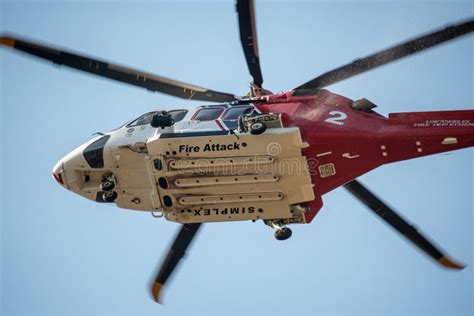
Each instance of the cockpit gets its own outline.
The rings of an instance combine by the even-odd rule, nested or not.
[[[200,106],[194,112],[189,112],[185,109],[181,109],[165,111],[154,111],[146,113],[131,121],[122,126],[120,129],[129,130],[132,128],[140,127],[141,131],[147,130],[146,125],[152,126],[148,132],[155,133],[180,133],[193,132],[199,130],[203,131],[216,130],[232,130],[238,128],[238,121],[239,117],[253,113],[257,109],[251,105],[241,105],[233,106],[226,104],[218,105]],[[169,117],[171,124],[165,126],[173,128],[164,130],[164,128],[156,130],[156,126],[153,121],[155,116],[161,114]]]
[[[160,113],[166,113],[172,119],[174,127],[173,132],[185,132],[188,130],[205,129],[203,130],[216,129],[221,129],[225,126],[225,129],[236,129],[238,126],[238,119],[243,115],[248,115],[255,111],[255,107],[248,105],[231,106],[226,104],[221,105],[199,106],[195,111],[191,113],[186,109],[180,109],[165,111],[154,111],[143,114],[137,118],[123,125],[120,129],[128,129],[151,124],[154,116]]]

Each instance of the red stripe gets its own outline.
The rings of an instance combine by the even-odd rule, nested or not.
[[[216,124],[218,125],[220,129],[224,131],[225,129],[221,122],[219,120],[215,120]]]

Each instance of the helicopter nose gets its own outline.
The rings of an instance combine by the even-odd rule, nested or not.
[[[68,190],[81,194],[82,190],[85,185],[84,180],[85,180],[85,176],[91,169],[89,165],[92,163],[96,162],[97,153],[95,152],[96,147],[92,147],[88,156],[84,154],[89,152],[86,150],[97,143],[95,142],[103,138],[101,135],[100,137],[96,137],[78,147],[66,155],[55,164],[52,171],[53,178],[62,186]],[[87,156],[91,162],[88,162],[85,156]],[[108,139],[111,136],[107,136]]]
[[[53,177],[60,185],[69,190],[75,191],[77,183],[76,178],[76,171],[85,169],[84,163],[82,159],[82,152],[84,145],[82,145],[69,153],[57,162],[53,168],[52,173]]]
[[[64,186],[64,178],[63,165],[62,160],[61,160],[57,162],[53,168],[52,173],[53,178],[62,186]]]

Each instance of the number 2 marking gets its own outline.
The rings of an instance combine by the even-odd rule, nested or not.
[[[328,118],[324,121],[326,122],[338,125],[344,125],[344,123],[343,121],[347,118],[347,114],[343,113],[345,112],[337,111],[332,111],[328,113],[330,114],[328,115],[332,115],[333,117]]]

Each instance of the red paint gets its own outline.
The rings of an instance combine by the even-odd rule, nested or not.
[[[223,131],[226,129],[224,127],[218,118],[216,121],[215,119],[215,121],[219,128]]]
[[[64,184],[63,181],[61,174],[57,174],[53,172],[52,174],[55,180],[62,185]]]
[[[388,163],[430,155],[474,146],[474,110],[430,112],[393,113],[387,118],[373,111],[363,112],[351,108],[352,100],[325,90],[321,90],[314,96],[294,96],[290,92],[269,96],[267,102],[255,105],[263,112],[282,113],[284,126],[298,126],[304,141],[311,145],[302,151],[307,159],[311,160],[309,167],[317,198],[310,203],[311,211],[306,217],[306,221],[310,222],[322,206],[321,196],[375,168]],[[333,163],[336,175],[320,177],[319,166]]]

